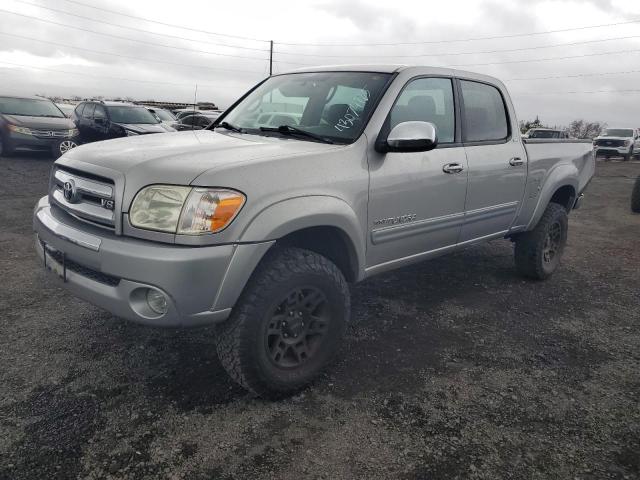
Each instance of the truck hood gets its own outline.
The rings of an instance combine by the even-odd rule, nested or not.
[[[199,175],[212,169],[271,158],[293,156],[342,148],[342,146],[300,140],[292,138],[273,137],[206,130],[200,130],[128,137],[86,144],[72,149],[55,163],[91,172],[91,165],[102,167],[121,174],[125,177],[127,190],[154,183],[191,184]]]
[[[8,122],[14,125],[35,129],[52,130],[57,130],[72,129],[76,127],[73,121],[66,117],[55,118],[53,117],[28,116],[16,115],[3,115]]]
[[[595,140],[632,140],[633,138],[634,137],[629,137],[609,136],[599,136],[594,139]]]

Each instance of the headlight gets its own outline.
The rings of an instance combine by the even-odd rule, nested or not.
[[[22,127],[11,124],[8,124],[8,126],[9,130],[13,132],[18,133],[29,135],[33,135],[33,134],[30,129],[26,127]]]
[[[130,130],[124,130],[126,131],[126,135],[129,136],[135,136],[139,135],[139,134]]]
[[[242,194],[233,190],[163,185],[155,185],[144,188],[136,195],[130,210],[130,221],[133,226],[145,229],[173,233],[195,235],[219,232],[231,223],[244,204],[246,197]]]
[[[624,143],[625,146],[630,146],[632,142],[631,140],[626,140]]]
[[[79,134],[79,130],[75,128],[73,129],[68,130],[67,135],[70,137],[74,137],[78,135]]]

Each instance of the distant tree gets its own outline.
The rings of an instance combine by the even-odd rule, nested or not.
[[[75,95],[70,98],[74,101],[81,101],[82,99],[83,98],[77,95]]]
[[[520,129],[522,134],[526,133],[529,129],[534,128],[543,128],[544,126],[540,120],[537,115],[534,121],[520,121]]]
[[[567,129],[571,137],[581,139],[592,139],[597,136],[600,135],[603,129],[606,128],[606,124],[599,122],[592,122],[586,121],[582,119],[578,119],[571,122]]]

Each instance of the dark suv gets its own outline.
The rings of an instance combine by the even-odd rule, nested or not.
[[[75,126],[52,101],[41,97],[30,97],[0,96],[0,156],[12,154],[15,150],[42,151],[50,151],[55,158],[76,146],[76,139],[78,132]]]
[[[110,139],[114,138],[154,133],[160,133],[175,131],[172,127],[165,125],[145,107],[123,102],[87,101],[79,104],[76,108],[72,117],[80,133],[80,139],[84,143]]]

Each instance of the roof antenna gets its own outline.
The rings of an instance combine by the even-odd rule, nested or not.
[[[197,94],[198,86],[196,82],[195,87],[194,98],[194,102],[193,107],[194,105],[194,110],[198,109],[197,108]]]

